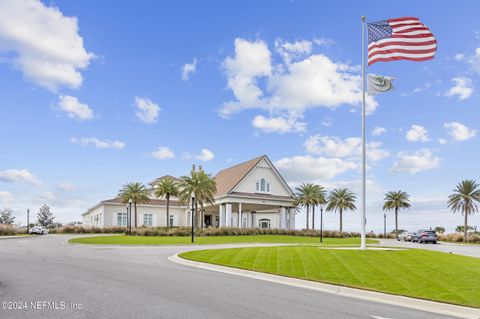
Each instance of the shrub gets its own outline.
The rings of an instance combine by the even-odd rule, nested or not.
[[[19,234],[21,231],[21,230],[11,225],[8,225],[0,224],[0,235],[7,236],[11,236]],[[24,230],[23,232],[25,232]]]

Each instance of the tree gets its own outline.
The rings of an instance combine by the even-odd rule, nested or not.
[[[331,191],[328,197],[327,201],[328,203],[326,209],[328,211],[338,211],[340,219],[339,224],[340,222],[340,235],[342,235],[343,227],[343,215],[342,217],[344,211],[352,210],[352,211],[356,210],[355,202],[356,198],[355,194],[345,187],[341,189],[335,189]]]
[[[52,211],[51,213],[50,208],[49,206],[44,204],[39,210],[38,214],[37,215],[37,223],[42,226],[49,228],[53,226],[55,217],[54,217]]]
[[[6,207],[1,210],[0,211],[0,224],[11,225],[15,222],[14,221],[15,217],[11,214],[13,213],[11,209],[7,207]]]
[[[312,208],[312,228],[314,231],[315,227],[315,207],[318,205],[324,205],[326,202],[326,192],[323,186],[319,185],[313,185],[315,186],[313,192],[313,203],[314,201]]]
[[[309,219],[310,207],[314,206],[318,202],[319,186],[311,183],[306,184],[304,182],[302,185],[296,188],[296,197],[294,203],[295,207],[296,206],[306,207],[306,229],[309,230]]]
[[[134,205],[134,217],[135,219],[134,223],[134,227],[137,228],[137,204],[145,204],[150,201],[148,189],[142,184],[138,182],[131,182],[123,185],[118,195],[122,200],[123,203],[128,203],[130,199]]]
[[[460,225],[455,228],[455,232],[456,232],[460,233],[465,232],[465,227],[464,225]],[[474,229],[472,226],[468,225],[467,226],[467,231],[470,231]]]
[[[203,227],[204,221],[204,205],[207,204],[214,205],[214,196],[216,192],[216,181],[200,167],[198,171],[195,170],[195,166],[193,166],[189,176],[182,176],[179,186],[180,190],[179,199],[185,206],[189,204],[193,194],[195,195],[195,211],[198,212],[198,205],[201,209],[201,214],[196,213],[195,220],[195,224],[198,225],[201,219],[201,227]]]
[[[434,231],[437,233],[441,234],[445,233],[445,228],[440,226],[438,226],[434,228]]]
[[[472,180],[462,180],[456,187],[453,192],[448,198],[448,207],[454,212],[461,211],[464,216],[464,241],[468,241],[468,215],[478,212],[478,205],[476,204],[480,202],[480,188],[476,181]]]
[[[411,206],[409,196],[406,192],[400,190],[398,191],[390,191],[385,194],[383,209],[384,211],[395,210],[395,236],[397,240],[399,235],[398,226],[398,213],[400,209],[405,208],[410,208]]]
[[[169,226],[169,215],[170,197],[173,196],[178,196],[179,192],[178,186],[176,181],[169,177],[163,178],[160,182],[155,185],[155,190],[154,195],[159,198],[161,197],[166,199],[166,226]]]

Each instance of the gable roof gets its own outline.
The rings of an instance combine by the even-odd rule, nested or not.
[[[150,182],[148,184],[152,186],[152,187],[158,183],[159,182],[165,179],[170,179],[174,181],[180,181],[180,179],[176,177],[169,175],[164,175],[164,176],[157,178]]]
[[[214,178],[216,182],[217,191],[216,192],[215,197],[229,193],[233,189],[262,159],[266,157],[266,155],[263,155],[256,158],[250,160],[225,169],[220,171],[216,174]]]

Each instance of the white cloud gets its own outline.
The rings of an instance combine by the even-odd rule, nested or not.
[[[200,154],[196,156],[195,155],[195,159],[206,162],[211,160],[215,157],[213,152],[205,148],[203,149],[202,149]]]
[[[194,58],[192,63],[187,63],[182,66],[182,80],[187,81],[189,80],[190,76],[196,72],[197,60],[198,59]]]
[[[20,70],[27,79],[51,91],[55,91],[61,86],[76,88],[81,86],[83,79],[80,70],[85,69],[94,55],[84,48],[83,39],[79,34],[78,22],[76,17],[65,17],[58,8],[45,6],[41,1],[35,0],[20,1],[16,0],[5,0],[0,2],[0,51],[16,53],[6,60]]]
[[[333,122],[332,118],[328,117],[324,117],[321,122],[321,126],[322,125],[326,127],[328,127],[332,126]]]
[[[478,48],[474,51],[476,52],[468,58],[467,62],[470,66],[472,70],[478,73],[480,73],[480,48]]]
[[[63,96],[63,95],[59,97],[57,106],[59,110],[66,113],[69,118],[75,119],[80,121],[93,119],[94,115],[92,109],[86,104],[80,102],[77,97],[69,96]]]
[[[78,138],[72,137],[69,141],[73,144],[78,144],[82,146],[86,146],[91,145],[99,149],[122,149],[127,145],[123,142],[117,140],[113,141],[107,140],[101,140],[97,138],[93,137],[83,138]]]
[[[439,144],[446,144],[449,142],[447,140],[443,138],[439,138],[438,141]]]
[[[415,174],[422,171],[438,168],[441,160],[439,157],[435,157],[432,152],[428,149],[423,149],[412,153],[407,153],[401,152],[397,161],[395,161],[393,165],[389,171],[398,173],[401,172],[405,172],[411,174]]]
[[[298,41],[292,42],[284,41],[281,39],[276,39],[274,44],[276,52],[282,57],[285,63],[290,64],[292,61],[302,57],[311,53],[313,45],[311,41],[305,40]]]
[[[426,142],[430,140],[428,135],[428,131],[422,126],[414,124],[407,132],[406,135],[406,139],[410,142]]]
[[[337,137],[314,135],[306,139],[304,146],[305,145],[307,152],[314,154],[327,156],[330,157],[347,158],[351,160],[358,160],[361,154],[362,141],[361,138],[355,137],[350,137],[343,140]],[[370,142],[366,144],[367,151],[366,154],[368,159],[371,161],[379,161],[390,156],[389,152],[381,148],[382,143],[376,142]]]
[[[2,203],[4,205],[11,203],[14,199],[13,195],[9,192],[5,191],[0,191],[0,203]]]
[[[0,181],[7,182],[15,183],[18,182],[23,182],[38,186],[39,185],[41,184],[40,180],[33,174],[28,170],[26,169],[6,169],[8,170],[0,171]]]
[[[474,90],[473,91],[473,87],[471,79],[466,77],[458,77],[451,80],[454,84],[454,86],[449,89],[445,94],[445,96],[450,97],[457,97],[459,101],[465,100],[469,98],[472,94]]]
[[[44,191],[46,192],[41,193],[39,196],[40,199],[45,200],[52,200],[56,199],[56,197],[54,193],[49,191]]]
[[[457,61],[463,61],[465,57],[465,55],[461,53],[458,53],[454,55],[454,59]]]
[[[445,123],[444,126],[447,130],[448,135],[450,135],[454,140],[459,141],[465,141],[474,137],[476,136],[477,130],[472,129],[458,122],[453,122],[449,123]]]
[[[334,62],[326,56],[321,54],[310,54],[309,47],[306,42],[298,41],[287,46],[291,50],[308,55],[290,63],[279,63],[272,62],[272,55],[265,41],[253,41],[237,38],[235,42],[235,53],[233,57],[227,57],[223,64],[228,82],[228,88],[232,90],[236,100],[225,102],[218,113],[225,118],[243,110],[256,108],[265,110],[275,115],[285,113],[301,117],[307,108],[326,107],[333,108],[343,105],[357,106],[361,104],[362,93],[361,80],[358,67]],[[377,104],[372,97],[367,97],[367,108],[370,113],[376,108]],[[284,50],[285,42],[277,43],[277,50],[279,46]],[[260,83],[266,83],[262,87]],[[275,68],[271,67],[275,63]]]
[[[306,123],[304,122],[297,121],[297,119],[293,117],[286,118],[282,117],[273,117],[267,118],[258,114],[252,121],[252,125],[256,128],[269,133],[270,132],[284,133],[291,132],[305,132],[306,128]]]
[[[175,154],[169,148],[165,146],[161,146],[155,151],[154,151],[151,153],[152,157],[156,158],[157,159],[163,159],[174,158],[175,156]]]
[[[371,136],[380,136],[386,133],[388,131],[384,128],[378,126],[373,129],[371,134],[373,135]]]
[[[75,184],[74,186],[73,184],[66,182],[61,182],[57,185],[57,189],[58,189],[64,192],[71,192],[76,190]]]
[[[135,97],[136,112],[135,113],[136,117],[141,121],[145,123],[150,124],[156,123],[159,113],[161,110],[160,106],[156,103],[147,98]]]
[[[338,175],[346,172],[350,170],[354,170],[358,168],[358,164],[354,162],[344,160],[336,158],[315,157],[308,155],[306,156],[300,156],[288,157],[278,160],[275,164],[282,174],[289,182],[298,183],[321,179],[321,180],[330,179]]]

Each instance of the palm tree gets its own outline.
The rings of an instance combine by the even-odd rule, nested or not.
[[[177,184],[172,178],[166,177],[156,184],[155,187],[154,195],[159,198],[161,197],[166,199],[166,225],[168,228],[169,224],[169,215],[170,197],[173,196],[178,196],[179,192],[178,186]]]
[[[393,210],[395,211],[395,235],[398,240],[398,211],[403,208],[410,208],[411,206],[409,196],[407,193],[399,190],[400,191],[390,191],[385,194],[383,209],[384,211]]]
[[[143,204],[148,203],[150,199],[148,189],[142,184],[138,182],[131,182],[123,185],[118,194],[118,195],[122,200],[123,203],[127,203],[131,199],[134,205],[134,216],[135,218],[134,227],[137,228],[137,204]]]
[[[312,207],[312,228],[314,231],[315,227],[315,207],[318,205],[324,205],[326,202],[326,192],[323,186],[319,185],[314,185],[313,195],[314,203]]]
[[[180,188],[179,199],[183,204],[188,204],[193,194],[195,194],[195,211],[198,211],[198,207],[200,204],[201,211],[201,215],[200,217],[197,213],[196,218],[196,223],[198,226],[198,220],[201,216],[202,223],[201,221],[201,227],[203,227],[204,221],[203,223],[204,217],[203,218],[204,210],[204,205],[207,204],[214,205],[214,196],[216,192],[216,183],[210,174],[206,174],[201,167],[197,172],[193,166],[190,176],[182,176],[179,187]]]
[[[309,183],[307,184],[303,183],[302,185],[296,188],[296,198],[294,202],[294,206],[302,206],[306,208],[306,229],[309,230],[309,217],[310,207],[316,203],[316,199],[315,198],[318,186],[314,184]]]
[[[461,211],[464,216],[464,240],[468,242],[468,215],[478,211],[478,207],[477,205],[480,201],[480,190],[479,185],[476,181],[472,180],[462,180],[456,187],[453,192],[448,198],[448,207],[454,212]]]
[[[327,200],[328,202],[326,209],[328,211],[338,211],[340,218],[340,235],[342,235],[343,227],[343,212],[350,210],[356,210],[355,202],[356,198],[355,194],[345,187],[341,189],[333,189],[330,193]]]

